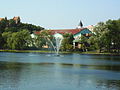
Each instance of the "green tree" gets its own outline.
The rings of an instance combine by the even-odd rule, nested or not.
[[[73,49],[73,44],[72,46],[73,42],[73,39],[74,41],[73,35],[70,33],[65,33],[64,35],[63,33],[64,40],[63,38],[61,50],[65,51],[69,51]]]
[[[11,33],[13,32],[7,32],[3,33],[4,41],[5,41],[4,48],[11,49],[18,49],[19,50],[28,48],[31,41],[30,42],[31,38],[30,40],[30,34],[28,30],[20,30],[22,31]]]
[[[10,19],[9,22],[9,27],[16,27],[17,25],[15,21],[16,20]]]
[[[3,38],[1,32],[0,34],[0,48],[2,48],[4,44]]]
[[[0,35],[1,33],[0,38],[0,44],[1,42],[0,48],[9,49],[25,49],[29,47],[31,42],[32,43],[33,43],[33,39],[30,39],[30,33],[33,33],[35,31],[39,31],[45,29],[42,27],[30,24],[28,24],[20,22],[20,19],[17,24],[16,21],[13,19],[7,20],[7,17],[6,17],[4,18],[0,21]],[[38,41],[37,39],[36,41]],[[42,42],[43,44],[43,41]]]
[[[25,23],[20,23],[20,24],[16,26],[20,29],[25,29],[29,30],[30,33],[34,33],[32,32],[36,31],[44,30],[44,28],[39,26],[34,25]]]
[[[105,22],[101,22],[96,25],[94,29],[94,34],[93,36],[89,38],[88,42],[90,43],[91,47],[92,47],[96,48],[100,50],[100,52],[104,50],[104,51],[111,52],[118,52],[119,54],[120,50],[120,38],[119,40],[120,36],[120,19],[118,20],[109,20],[104,23]]]
[[[105,23],[103,22],[101,22],[99,23],[95,26],[94,31],[93,30],[94,35],[89,38],[88,41],[92,48],[99,49],[100,53],[101,52],[103,48],[110,47],[107,41],[110,41],[108,40],[107,39],[108,28],[107,28]]]
[[[12,49],[27,49],[29,46],[31,42],[31,38],[30,33],[29,31],[24,29],[25,30],[22,30],[14,34],[14,32],[12,36],[13,42],[13,46],[14,46],[16,47]],[[15,38],[17,39],[14,39]]]
[[[97,37],[93,34],[87,41],[89,43],[90,47],[87,49],[91,50],[95,50],[99,49],[97,41]]]
[[[14,27],[8,27],[6,28],[5,28],[4,32],[18,32],[20,30],[18,28]]]
[[[3,33],[5,28],[8,26],[8,20],[6,19],[4,19],[0,21],[0,33]]]
[[[110,44],[111,46],[110,50],[111,48],[111,50],[114,49],[116,53],[117,51],[119,54],[120,50],[120,38],[119,40],[120,36],[120,19],[116,20],[109,20],[106,22],[108,30],[109,30],[109,37],[111,40]]]
[[[4,49],[9,49],[8,45],[8,41],[10,40],[7,39],[11,38],[12,34],[11,32],[3,32],[2,35],[4,43],[3,46]]]
[[[81,44],[81,48],[79,48],[83,50],[81,51],[86,51],[88,47],[88,41],[87,43],[88,38],[83,35],[82,34],[78,42]]]
[[[42,46],[46,45],[46,43],[45,38],[40,35],[36,35],[36,38],[33,38],[33,43],[34,41],[33,46],[40,49],[42,48]]]

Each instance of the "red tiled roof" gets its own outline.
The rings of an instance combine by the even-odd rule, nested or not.
[[[40,31],[35,31],[34,34],[40,34]]]
[[[81,31],[87,28],[79,28],[81,29],[77,28],[75,29],[61,29],[51,30],[47,30],[50,31],[53,36],[55,33],[65,34],[63,33],[70,33],[74,35],[75,34],[76,34]],[[41,31],[35,31],[37,32],[33,32],[36,34],[40,34]]]

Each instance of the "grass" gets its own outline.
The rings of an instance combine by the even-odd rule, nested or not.
[[[42,53],[56,53],[54,51],[50,51],[38,50],[0,50],[0,52],[9,52],[22,53],[27,53],[31,52]],[[61,51],[58,53],[74,53],[72,52],[67,52],[65,51],[61,52]]]
[[[101,55],[120,55],[120,53],[116,53],[104,52],[101,53],[96,50],[97,51],[92,51],[82,52],[82,54],[88,54]]]
[[[42,52],[40,53],[44,52],[42,53],[47,53],[51,51],[47,51],[37,50],[0,50],[0,52],[19,52],[23,53],[30,52]]]
[[[120,52],[119,54],[117,53],[100,53],[96,50],[97,51],[89,51],[85,52],[75,51],[61,51],[58,53],[65,53],[63,54],[74,53],[85,54],[89,54],[93,55],[91,54],[98,55],[120,55]],[[54,51],[50,51],[38,50],[2,50],[1,48],[0,52],[9,52],[22,53],[32,53],[30,52],[37,53],[56,53]]]

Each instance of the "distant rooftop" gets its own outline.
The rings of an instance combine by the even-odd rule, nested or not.
[[[55,33],[65,34],[63,33],[68,33],[75,34],[85,29],[88,29],[86,28],[77,28],[75,29],[60,29],[48,30],[49,31],[50,31],[53,36]],[[40,31],[36,31],[35,34],[40,34]]]

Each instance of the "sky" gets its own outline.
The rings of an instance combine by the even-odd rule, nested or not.
[[[120,0],[1,0],[0,3],[0,17],[6,17],[9,19],[13,18],[15,16],[20,16],[22,22],[32,24],[41,26],[47,29],[59,29],[76,28],[81,20],[82,21],[84,26],[92,25],[96,25],[97,23],[102,21],[106,21],[109,19],[119,19],[120,17]]]

